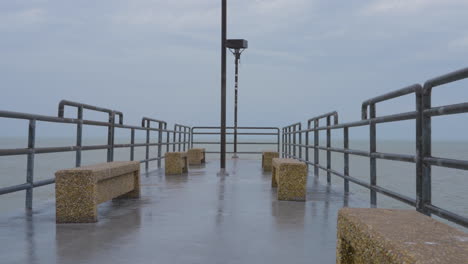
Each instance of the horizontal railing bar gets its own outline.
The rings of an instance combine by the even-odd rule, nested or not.
[[[362,103],[362,109],[361,113],[362,119],[367,119],[367,109],[369,105],[384,101],[391,99],[397,98],[402,96],[414,93],[418,93],[422,90],[422,86],[419,84],[416,84],[396,90],[367,100]]]
[[[416,158],[414,155],[398,154],[391,153],[373,152],[371,153],[367,151],[356,150],[339,148],[328,148],[323,146],[319,146],[299,144],[291,144],[293,143],[287,145],[307,148],[312,149],[317,149],[334,152],[340,153],[344,153],[354,155],[366,157],[370,157],[380,159],[397,161],[408,162],[412,162],[412,163],[416,162]]]
[[[430,212],[440,217],[456,223],[465,227],[466,228],[468,228],[468,218],[462,216],[451,212],[431,204],[424,205],[424,207],[428,209],[429,209]]]
[[[416,206],[416,200],[406,196],[387,189],[379,186],[373,186],[363,181],[356,178],[350,176],[346,176],[343,174],[333,170],[322,166],[319,164],[315,164],[291,155],[288,156],[292,156],[291,157],[304,162],[311,165],[318,167],[318,168],[331,173],[342,178],[350,181],[366,188],[371,189],[388,196],[413,206]]]
[[[444,106],[434,107],[430,109],[423,110],[423,114],[427,116],[438,116],[456,114],[464,113],[468,112],[468,103],[462,103],[458,104],[446,105]]]
[[[93,145],[91,146],[76,146],[54,147],[49,147],[29,149],[28,148],[14,149],[0,149],[0,156],[8,156],[23,155],[32,153],[39,154],[44,154],[53,153],[66,152],[80,150],[84,151],[110,149],[112,146],[110,145]],[[136,147],[155,146],[162,145],[160,146],[168,145],[172,145],[187,144],[190,142],[187,141],[183,142],[158,143],[148,143],[126,144],[116,144],[113,146],[115,148],[123,148]]]
[[[369,125],[371,123],[375,123],[375,124],[391,122],[411,120],[416,118],[418,112],[414,111],[410,111],[412,112],[408,112],[390,115],[378,117],[376,118],[357,121],[356,122],[344,123],[339,124],[330,126],[325,126],[314,128],[299,130],[292,132],[284,132],[284,135],[310,132],[331,129],[331,130],[345,128],[356,127]]]
[[[58,116],[62,118],[64,117],[64,112],[65,106],[71,106],[79,108],[101,112],[108,113],[109,115],[113,115],[117,114],[119,117],[119,123],[123,125],[123,113],[119,111],[109,109],[92,105],[77,102],[65,100],[61,100],[59,104]]]
[[[155,161],[164,159],[166,157],[163,157],[159,158],[152,158],[148,159],[140,160],[140,163],[143,163],[151,161]]]
[[[270,142],[272,143],[266,142],[237,142],[237,144],[252,145],[276,145],[279,143],[275,142]],[[220,142],[193,142],[193,144],[220,144]],[[226,144],[235,144],[232,142],[226,142]]]
[[[254,133],[238,132],[237,135],[273,135],[277,136],[279,134],[277,133]],[[220,135],[220,133],[218,132],[194,132],[191,134],[198,135]],[[226,135],[233,135],[236,133],[232,133],[228,132],[230,133],[226,133]]]
[[[425,157],[423,160],[425,163],[430,165],[442,167],[451,168],[457,169],[468,170],[468,161],[462,160],[449,159],[445,158],[433,157]]]
[[[231,154],[235,153],[240,154],[261,154],[264,152],[245,152],[247,151],[241,152],[230,152],[226,151],[226,153]],[[211,154],[218,154],[221,152],[217,151],[207,151],[204,153]]]
[[[459,70],[437,77],[429,80],[424,84],[425,91],[429,86],[431,88],[445,84],[463,79],[468,78],[468,68],[464,68]]]
[[[24,184],[17,185],[1,188],[0,189],[0,195],[11,193],[23,190],[25,190],[32,187],[32,185],[28,183],[24,183]]]
[[[334,117],[334,124],[337,124],[338,122],[338,113],[335,111],[331,111],[333,112],[330,112],[314,117],[307,120],[307,123],[310,124],[314,121],[322,119],[328,117]]]
[[[101,126],[106,127],[112,126],[116,128],[128,129],[132,129],[146,131],[148,130],[153,131],[158,131],[174,133],[183,134],[190,134],[190,131],[178,131],[167,129],[152,128],[136,126],[118,124],[114,124],[107,122],[88,120],[83,120],[71,118],[63,118],[57,117],[32,114],[16,112],[6,111],[0,111],[0,117],[5,118],[10,118],[28,120],[34,120],[46,122],[60,123],[73,124],[77,124],[81,123],[85,125]]]
[[[292,128],[302,125],[301,124],[300,122],[296,122],[296,123],[291,124],[284,127],[283,128],[283,129]]]
[[[380,193],[395,199],[405,203],[414,207],[416,207],[416,200],[401,194],[395,192],[385,188],[378,186],[371,186],[371,190],[372,189]]]
[[[346,176],[343,174],[331,169],[327,169],[327,168],[322,166],[319,164],[315,164],[312,162],[308,162],[305,160],[297,158],[294,158],[302,161],[310,165],[316,166],[318,168],[328,172],[342,178],[350,181],[364,187],[369,188],[370,188],[370,184],[356,178],[350,176]],[[291,156],[293,158],[295,157],[290,155],[288,156]]]
[[[50,179],[38,181],[33,183],[33,187],[39,187],[55,183],[55,178],[52,178]]]
[[[267,130],[265,129],[274,130],[279,130],[279,128],[277,127],[237,127],[237,129],[250,129]],[[220,129],[220,127],[192,127],[192,131],[194,129]],[[226,127],[226,129],[235,129],[235,127]]]

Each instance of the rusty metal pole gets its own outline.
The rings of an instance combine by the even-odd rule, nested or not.
[[[234,119],[234,153],[233,158],[238,158],[237,153],[237,141],[238,113],[238,66],[240,58],[241,52],[240,54],[240,50],[236,50],[234,54],[235,58],[235,100]]]
[[[221,131],[220,162],[220,170],[218,175],[227,175],[226,168],[226,55],[227,23],[227,0],[222,0],[222,4],[221,27],[222,25],[221,34],[221,127]]]

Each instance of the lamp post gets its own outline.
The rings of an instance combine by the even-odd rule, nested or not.
[[[221,115],[220,148],[220,170],[218,175],[222,176],[227,175],[226,168],[226,106],[226,48],[227,14],[227,0],[222,0],[221,28],[221,111]]]
[[[226,47],[230,49],[231,53],[234,55],[235,59],[235,98],[234,121],[234,154],[232,158],[238,158],[237,153],[237,131],[238,123],[237,125],[238,117],[238,66],[242,52],[246,49],[248,48],[248,41],[243,39],[230,39],[226,41]]]

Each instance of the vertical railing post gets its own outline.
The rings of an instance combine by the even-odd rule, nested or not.
[[[158,168],[161,168],[162,149],[162,138],[163,132],[162,134],[163,124],[165,123],[159,122],[158,125],[158,130],[159,128],[158,135],[158,139],[157,154],[158,159],[157,164]]]
[[[344,150],[347,151],[349,148],[349,131],[348,127],[344,127],[344,133],[343,131],[344,139]],[[349,176],[349,154],[346,152],[344,154],[344,174],[345,176]],[[349,193],[349,181],[346,179],[344,179],[344,191],[345,193]]]
[[[306,144],[305,151],[305,157],[307,165],[307,168],[309,168],[309,161],[310,163],[309,156],[309,132],[308,130],[305,134],[305,146]],[[310,129],[310,122],[308,122],[307,130],[308,129]]]
[[[108,136],[108,143],[107,160],[108,162],[112,162],[114,158],[114,133],[115,117],[115,113],[113,112],[111,113],[109,113],[109,117]]]
[[[302,159],[302,132],[298,132],[299,140],[299,159]],[[302,131],[302,124],[300,124],[302,123],[298,124],[298,130],[301,131]]]
[[[83,118],[83,106],[79,106],[77,110],[77,118],[78,120],[77,125],[77,129],[76,146],[77,148],[76,153],[75,166],[80,168],[81,164],[82,144],[82,138]]]
[[[191,148],[192,132],[192,128],[190,128],[192,127],[188,128],[188,135],[189,143],[188,141],[187,149],[190,149]]]
[[[284,158],[285,158],[285,128],[282,128],[281,130],[282,134],[281,136],[282,140],[281,144],[282,146],[281,157]]]
[[[424,110],[431,108],[431,93],[432,87],[428,87],[425,83],[422,95],[422,105],[420,110],[422,119],[421,121],[422,127],[422,153],[420,157],[420,160],[422,168],[422,172],[420,186],[421,191],[420,204],[420,210],[427,215],[430,215],[430,211],[425,208],[426,205],[430,205],[432,203],[431,178],[431,165],[424,163],[424,158],[431,157],[432,150],[431,129],[431,115],[424,115]]]
[[[177,151],[176,150],[176,137],[177,125],[174,125],[173,140],[173,152]]]
[[[292,133],[293,139],[293,158],[297,158],[296,153],[297,143],[296,139],[297,135],[296,130],[296,125],[295,125],[291,127],[292,131],[293,135]]]
[[[371,154],[370,161],[370,183],[371,187],[370,192],[370,196],[371,206],[375,207],[377,204],[377,196],[376,192],[373,188],[377,185],[376,164],[376,158],[372,156],[377,150],[376,141],[376,124],[373,120],[376,116],[376,108],[375,104],[370,104],[370,139],[370,156]]]
[[[331,125],[331,116],[327,116],[326,120],[327,124],[327,128],[326,132],[327,140],[326,144],[327,146],[327,183],[331,183],[331,171],[330,173],[331,167],[331,150],[330,152],[331,144],[331,129],[329,128]]]
[[[288,132],[288,158],[290,158],[292,154],[292,128],[291,126],[287,128]]]
[[[315,177],[318,177],[319,175],[319,167],[318,169],[319,161],[319,148],[318,150],[319,142],[319,132],[317,129],[319,125],[319,121],[318,120],[314,120],[314,173]]]
[[[193,138],[194,140],[193,128],[191,128],[190,133],[191,140],[190,141],[191,148],[193,148],[193,144],[194,146],[193,141],[194,141]]]
[[[424,156],[423,155],[423,126],[422,122],[423,118],[423,108],[422,95],[421,91],[416,90],[416,109],[417,113],[416,120],[416,144],[415,149],[416,147],[416,210],[421,213],[426,213],[425,210],[423,200],[423,176],[424,170],[423,165],[424,167],[423,160]]]
[[[277,129],[277,151],[279,154],[280,150],[280,131],[281,130]]]
[[[169,152],[170,148],[170,132],[168,131],[166,131],[166,153]],[[166,124],[166,128],[167,130],[167,126]]]
[[[35,148],[36,120],[32,118],[29,122],[28,135],[28,146],[29,152],[27,156],[27,170],[26,181],[29,186],[26,190],[26,197],[25,206],[27,210],[32,210],[33,196],[34,173],[34,166]]]
[[[134,147],[135,143],[135,130],[133,127],[131,130],[131,138],[130,145],[131,143],[130,150],[130,160],[133,161],[134,161],[134,155],[135,145]]]
[[[183,127],[179,127],[178,134],[178,150],[180,153],[181,149],[182,139]]]
[[[183,142],[183,150],[185,153],[186,149],[186,143],[187,137],[186,139],[187,133],[187,129],[188,128],[184,127]]]
[[[150,135],[150,125],[148,120],[146,128],[146,140],[145,157],[145,168],[147,172],[149,168],[149,153]]]

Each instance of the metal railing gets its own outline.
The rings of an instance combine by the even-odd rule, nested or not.
[[[275,146],[276,149],[279,153],[280,149],[280,129],[276,127],[237,127],[237,136],[243,137],[244,136],[255,137],[259,137],[266,138],[263,142],[257,141],[243,141],[237,142],[231,141],[225,143],[228,145],[232,145],[236,144],[241,145]],[[215,127],[207,126],[203,127],[201,126],[199,127],[192,127],[191,132],[191,146],[193,149],[194,145],[220,145],[220,141],[203,141],[197,140],[196,136],[211,136],[220,135],[220,127]],[[234,153],[241,154],[261,154],[263,151],[253,151],[249,150],[247,151],[228,151],[225,153],[234,154]],[[226,135],[235,135],[234,127],[226,127]],[[216,154],[220,153],[220,151],[206,151],[206,153]]]
[[[362,103],[362,117],[360,121],[338,124],[338,113],[332,112],[309,119],[307,129],[301,129],[301,123],[296,123],[283,128],[283,142],[282,157],[288,157],[298,159],[314,167],[314,174],[318,177],[319,169],[327,172],[327,182],[331,183],[331,174],[344,178],[344,191],[349,193],[349,181],[370,189],[370,201],[374,207],[377,202],[377,193],[391,197],[414,207],[420,212],[429,215],[433,214],[468,228],[468,218],[439,207],[432,204],[431,195],[431,167],[434,166],[464,170],[468,170],[468,161],[437,157],[433,157],[431,151],[431,117],[436,116],[452,115],[468,112],[468,102],[435,107],[431,107],[431,92],[433,88],[446,84],[468,78],[468,67],[427,81],[423,86],[416,84],[367,100]],[[416,129],[415,140],[416,155],[412,155],[377,152],[376,124],[390,123],[405,120],[414,120]],[[376,162],[378,159],[412,163],[416,164],[416,198],[410,197],[377,185],[377,166]],[[376,104],[403,96],[412,94],[415,96],[415,107],[414,111],[382,116],[376,116]],[[370,164],[370,181],[366,182],[355,177],[349,176],[349,155],[368,157]],[[369,151],[353,150],[349,148],[349,129],[353,127],[369,127]],[[332,152],[344,154],[343,173],[332,169],[331,157]],[[343,129],[343,148],[331,147],[331,131]],[[327,152],[326,166],[321,165],[319,161],[319,149]],[[326,146],[319,146],[319,131],[326,131]],[[309,160],[309,149],[314,149],[314,162]],[[313,145],[309,144],[309,133],[314,133]],[[326,126],[319,126],[319,120],[326,119]],[[306,150],[305,160],[302,156],[302,149]],[[305,144],[302,144],[302,137],[305,137]],[[330,123],[333,116],[334,122]]]
[[[191,129],[189,127],[176,124],[174,130],[167,130],[167,122],[146,117],[142,119],[141,127],[128,125],[124,125],[122,112],[80,103],[63,100],[59,103],[58,112],[58,117],[16,112],[0,111],[0,118],[23,120],[29,120],[28,135],[28,148],[0,149],[0,156],[6,156],[27,155],[26,174],[26,182],[22,184],[0,188],[0,195],[26,190],[26,194],[25,205],[26,209],[32,209],[33,195],[33,188],[51,184],[55,182],[54,178],[38,181],[34,181],[34,162],[36,154],[67,152],[76,152],[75,165],[77,167],[81,166],[82,151],[99,150],[107,150],[107,161],[110,162],[114,160],[114,150],[118,148],[129,148],[129,160],[133,161],[135,158],[135,147],[146,147],[145,159],[139,161],[144,164],[148,171],[150,161],[156,161],[159,169],[161,166],[161,160],[165,158],[162,154],[162,148],[165,144],[167,153],[172,145],[175,152],[175,146],[186,148],[190,145],[186,138],[190,138]],[[37,122],[68,124],[76,124],[77,128],[76,137],[76,144],[72,146],[52,147],[36,147],[36,126]],[[107,140],[107,145],[96,145],[82,146],[83,125],[97,127],[108,127]],[[83,112],[85,109],[93,111],[108,113],[108,122],[95,121],[83,119]],[[115,128],[130,130],[131,137],[130,144],[115,144]],[[77,118],[68,118],[64,117],[65,109],[66,106],[77,108]],[[146,131],[146,143],[135,143],[135,131]],[[157,132],[158,143],[151,143],[150,132]],[[157,146],[157,157],[150,157],[150,147]],[[152,122],[157,123],[157,128],[150,127]],[[115,123],[117,115],[119,118],[119,122]],[[183,135],[184,141],[181,141]]]

